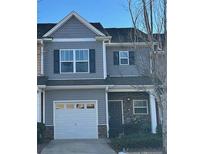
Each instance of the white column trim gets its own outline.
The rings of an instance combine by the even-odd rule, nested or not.
[[[104,41],[103,42],[103,68],[104,80],[107,76],[107,69],[106,56],[106,47]]]
[[[37,90],[37,122],[41,122],[41,91],[39,90]]]
[[[43,90],[43,122],[45,125],[45,90]]]
[[[109,121],[108,108],[108,87],[106,87],[105,91],[105,95],[106,109],[106,120],[107,132],[107,136],[109,139]]]
[[[151,121],[151,129],[152,133],[156,134],[154,133],[156,133],[157,123],[157,116],[156,109],[155,96],[153,95],[153,91],[152,89],[149,93],[150,101],[150,107]]]

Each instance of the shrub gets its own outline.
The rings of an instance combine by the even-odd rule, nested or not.
[[[141,119],[136,119],[138,120],[135,120],[128,124],[124,124],[123,126],[124,134],[127,135],[139,133],[149,133],[151,130],[151,126],[150,121]]]
[[[162,137],[156,134],[132,134],[134,135],[130,135],[119,138],[115,138],[111,139],[111,146],[117,151],[124,149],[122,148],[129,149],[136,149],[153,148],[161,148],[162,146]]]
[[[162,125],[157,125],[157,134],[160,136],[162,136]]]
[[[44,142],[45,134],[45,125],[42,123],[37,123],[37,142],[38,144]]]

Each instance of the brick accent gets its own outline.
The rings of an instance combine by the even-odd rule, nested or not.
[[[50,140],[54,139],[54,126],[46,126],[45,134],[45,138],[48,140]]]
[[[98,125],[98,137],[101,138],[107,138],[107,126],[105,125]]]

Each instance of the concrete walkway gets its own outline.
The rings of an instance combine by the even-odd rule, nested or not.
[[[42,150],[41,154],[116,154],[116,152],[108,145],[106,140],[102,139],[97,139],[99,140],[53,140]]]

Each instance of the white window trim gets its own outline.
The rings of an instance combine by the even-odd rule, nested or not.
[[[148,101],[149,100],[143,99],[139,100],[133,100],[133,114],[136,115],[148,115],[149,114],[149,110]],[[146,106],[142,106],[144,107],[141,106],[139,107],[135,107],[134,104],[134,103],[138,101],[145,101],[146,102]],[[145,113],[135,113],[135,108],[146,108],[147,110],[147,112]]]
[[[58,50],[60,51],[59,57],[60,61],[60,74],[68,74],[69,73],[70,74],[74,72],[62,72],[61,69],[61,63],[64,62],[72,62],[73,64],[73,71],[75,71],[74,64],[74,53],[75,55],[74,50],[70,49],[62,49]],[[61,59],[61,54],[62,50],[72,50],[73,54],[73,60],[69,60],[63,61]]]
[[[60,74],[66,74],[81,73],[79,74],[84,73],[90,73],[90,64],[89,60],[90,62],[89,55],[89,49],[59,49],[60,53],[59,55],[60,63],[60,67],[59,65],[60,69]],[[72,50],[73,52],[73,60],[63,61],[61,61],[61,51],[64,50]],[[88,52],[88,60],[76,60],[76,50],[87,50]],[[88,71],[86,72],[76,72],[76,62],[88,62]],[[73,72],[62,72],[61,69],[61,62],[73,62]]]
[[[122,65],[129,65],[129,51],[119,51],[119,64]],[[126,58],[121,58],[120,53],[123,52],[127,52],[128,53],[128,57]],[[123,64],[121,63],[121,59],[127,59],[128,61],[128,63],[127,64]]]
[[[90,61],[89,57],[90,59],[89,54],[89,49],[76,49],[75,52],[75,57],[74,55],[75,59],[75,66],[77,62],[88,62],[88,71],[86,72],[76,72],[76,71],[75,69],[75,73],[89,73],[90,71],[90,67],[89,67],[90,65]],[[88,60],[76,60],[76,56],[75,58],[76,54],[76,50],[87,50],[88,52]],[[75,68],[76,70],[76,65]]]

